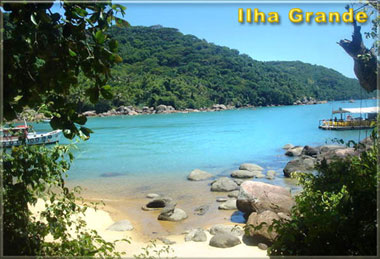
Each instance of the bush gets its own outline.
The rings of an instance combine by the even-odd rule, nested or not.
[[[324,161],[318,166],[316,175],[310,174],[302,174],[297,177],[304,190],[296,198],[296,204],[291,213],[291,220],[285,223],[275,222],[273,226],[279,234],[269,251],[269,255],[376,255],[377,247],[376,235],[377,231],[377,196],[378,174],[377,158],[378,150],[377,137],[373,135],[374,144],[369,150],[362,152],[360,156],[337,160],[328,164]]]

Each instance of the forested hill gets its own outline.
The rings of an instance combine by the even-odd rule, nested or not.
[[[172,105],[176,108],[192,108],[207,107],[217,103],[240,106],[250,104],[255,105],[284,104],[290,104],[304,97],[312,97],[318,100],[337,100],[369,97],[365,91],[361,91],[357,80],[350,79],[331,69],[299,62],[259,62],[236,50],[216,45],[200,39],[192,35],[184,35],[176,29],[157,26],[146,27],[114,28],[109,32],[119,41],[120,55],[123,59],[123,63],[115,67],[113,73],[114,78],[110,83],[113,87],[115,94],[113,105],[139,105],[156,106],[160,104]]]

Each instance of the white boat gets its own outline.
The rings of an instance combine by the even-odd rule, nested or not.
[[[375,106],[375,107],[351,108],[340,108],[332,112],[334,116],[334,114],[340,114],[340,120],[336,116],[334,119],[324,120],[319,120],[319,128],[326,130],[351,130],[370,129],[375,127],[376,123],[377,114],[379,113],[379,107]],[[359,117],[355,117],[355,115],[359,115]]]
[[[49,144],[53,144],[59,142],[60,137],[62,130],[55,130],[50,132],[42,133],[37,133],[29,127],[25,124],[26,125],[22,125],[12,128],[0,128],[1,136],[1,146],[5,148],[7,147],[18,146],[22,144],[24,140],[27,145]]]

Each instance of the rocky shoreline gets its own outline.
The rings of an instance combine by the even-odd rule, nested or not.
[[[292,193],[288,188],[253,180],[259,178],[265,178],[272,181],[276,176],[277,172],[266,169],[256,164],[248,163],[243,163],[237,169],[232,171],[229,176],[218,177],[208,172],[196,168],[188,174],[187,181],[208,183],[209,190],[218,194],[217,198],[211,202],[217,203],[219,210],[230,211],[235,213],[238,211],[243,214],[245,221],[243,226],[227,224],[216,224],[208,228],[196,227],[182,233],[184,242],[208,242],[209,247],[226,248],[234,247],[250,240],[251,244],[263,250],[268,249],[278,234],[274,231],[268,231],[268,227],[275,221],[282,222],[290,220],[290,212],[295,203],[294,197],[298,193]],[[361,147],[357,149],[341,145],[324,145],[316,147],[306,146],[296,146],[288,144],[283,147],[286,156],[294,158],[288,162],[283,171],[285,177],[290,177],[293,173],[302,172],[312,172],[316,164],[325,159],[328,164],[335,157],[341,158],[358,155],[373,144],[370,138],[366,138],[361,143]],[[173,224],[179,224],[190,217],[207,216],[210,205],[210,201],[204,205],[195,207],[192,212],[176,207],[178,203],[168,196],[151,193],[146,193],[147,203],[141,207],[143,213],[158,212],[157,220],[173,222]],[[116,223],[109,228],[114,229],[116,225],[120,230],[115,231],[129,231],[133,229],[130,223],[124,220]],[[175,244],[166,236],[161,236],[157,238],[165,244]]]

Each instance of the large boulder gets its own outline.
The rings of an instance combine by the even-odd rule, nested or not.
[[[222,248],[226,248],[233,247],[237,245],[241,244],[241,242],[239,238],[231,234],[223,233],[221,233],[214,236],[210,239],[209,245],[215,247]]]
[[[236,199],[231,199],[227,200],[227,201],[223,203],[218,206],[218,209],[225,210],[237,210],[236,203]]]
[[[159,215],[158,218],[158,220],[169,221],[180,221],[185,219],[188,217],[186,213],[186,212],[181,209],[177,208],[174,207],[176,206],[167,206],[169,207],[165,207]]]
[[[231,173],[231,177],[236,178],[251,178],[255,177],[256,173],[256,172],[260,173],[261,171],[256,171],[240,170],[236,170]]]
[[[262,167],[256,164],[248,163],[244,163],[239,166],[239,170],[255,171],[262,171],[263,169]]]
[[[237,201],[237,208],[241,211],[248,215],[253,212],[261,212],[267,210],[271,210],[275,212],[280,212],[289,213],[294,204],[294,201],[289,190],[282,187],[261,182],[246,181],[240,186],[240,190]]]
[[[128,231],[133,230],[133,227],[131,223],[127,220],[123,220],[116,222],[107,228],[107,230],[114,231]]]
[[[229,225],[218,224],[213,226],[209,229],[209,231],[211,235],[215,235],[221,233],[226,233],[231,234],[237,236],[241,236],[244,234],[244,230],[239,226]]]
[[[276,213],[272,211],[267,210],[259,213],[253,212],[249,217],[246,224],[249,226],[249,236],[254,237],[258,236],[266,239],[270,241],[273,241],[277,236],[279,234],[274,231],[275,230],[269,231],[269,227],[273,222],[275,220],[280,220],[280,218]],[[252,227],[256,227],[261,225],[262,226],[260,229],[256,230]]]
[[[288,149],[286,153],[285,154],[286,156],[290,156],[292,157],[296,156],[300,156],[304,147],[301,146],[298,146]]]
[[[339,145],[322,145],[324,146],[320,146],[319,149],[320,153],[324,153],[335,150],[345,148],[345,146]]]
[[[356,156],[360,154],[360,151],[353,148],[347,148],[349,147],[345,148],[341,148],[331,149],[325,152],[321,152],[318,156],[317,158],[319,161],[324,160],[326,160],[327,163],[329,163],[335,159],[340,158],[344,158],[348,156]]]
[[[218,192],[229,192],[238,189],[238,186],[235,181],[227,177],[221,177],[212,183],[211,187],[211,191]]]
[[[185,236],[185,240],[186,242],[190,241],[199,242],[203,242],[207,241],[207,236],[204,230],[199,228],[191,230],[190,230],[188,234]]]
[[[292,173],[303,172],[307,172],[313,169],[315,165],[316,159],[313,158],[308,156],[302,156],[290,161],[289,161],[283,170],[285,178],[286,177],[290,177]]]
[[[199,181],[208,179],[213,177],[213,175],[207,172],[203,171],[199,169],[194,169],[187,177],[187,179],[193,181]]]

